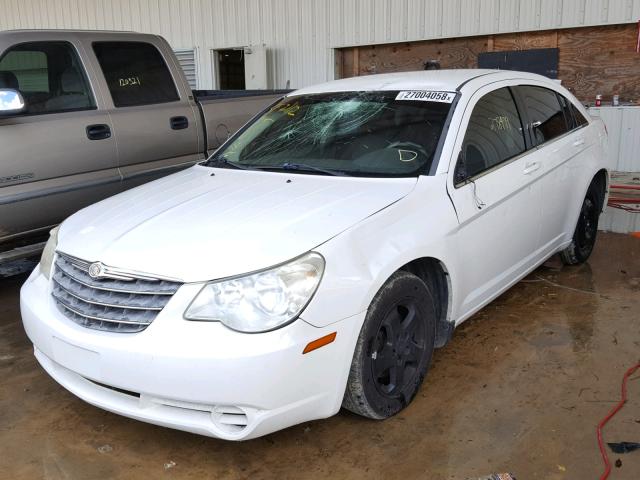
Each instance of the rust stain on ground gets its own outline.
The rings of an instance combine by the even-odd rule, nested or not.
[[[602,469],[595,438],[595,426],[618,398],[622,373],[640,357],[640,241],[630,236],[602,234],[589,264],[568,269],[554,258],[460,327],[449,345],[436,353],[431,371],[415,401],[402,413],[386,422],[373,422],[345,412],[326,420],[307,423],[246,443],[230,443],[136,422],[95,408],[69,394],[38,367],[19,319],[18,289],[25,276],[0,281],[0,478],[19,480],[48,479],[146,479],[150,478],[203,479],[397,478],[434,480],[478,478],[493,472],[513,472],[519,479],[595,479]],[[640,381],[630,381],[628,405],[608,424],[604,435],[608,441],[640,441]],[[637,480],[640,469],[640,456],[626,454],[611,478]]]

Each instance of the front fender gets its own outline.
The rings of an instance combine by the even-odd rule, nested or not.
[[[444,264],[450,275],[451,287],[450,295],[455,295],[456,290],[455,253],[455,231],[458,225],[454,209],[446,192],[446,175],[420,177],[416,187],[410,194],[394,204],[362,221],[315,249],[325,257],[326,263],[324,277],[314,298],[302,315],[303,319],[315,326],[321,327],[366,310],[377,292],[388,278],[401,267],[418,258],[432,257]]]

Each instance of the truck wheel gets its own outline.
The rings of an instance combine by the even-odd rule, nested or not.
[[[409,404],[418,391],[429,366],[434,348],[436,319],[433,297],[423,281],[411,273],[398,271],[388,280],[377,293],[369,308],[357,342],[342,406],[357,414],[374,419],[383,419],[393,416]]]
[[[569,265],[573,265],[583,263],[588,259],[592,252],[594,247],[597,235],[599,217],[601,209],[601,202],[596,181],[590,185],[582,205],[579,218],[574,233],[571,244],[559,253],[564,264]]]

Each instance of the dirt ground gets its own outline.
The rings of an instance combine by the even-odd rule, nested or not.
[[[392,478],[437,480],[476,478],[497,472],[512,472],[519,480],[596,479],[603,469],[596,442],[596,425],[618,399],[623,371],[640,360],[640,240],[630,236],[602,234],[590,263],[569,269],[554,258],[460,327],[449,345],[437,351],[429,375],[414,402],[402,413],[384,423],[366,420],[344,411],[330,419],[307,423],[258,439],[242,443],[226,442],[149,425],[108,413],[84,403],[60,387],[39,368],[20,321],[18,295],[24,276],[0,280],[0,479],[213,479]],[[605,429],[606,441],[640,441],[640,373],[629,381],[629,402]],[[640,478],[640,451],[610,457],[622,461],[609,478],[636,480]]]

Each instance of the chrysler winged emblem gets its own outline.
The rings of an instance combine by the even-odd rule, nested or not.
[[[101,262],[93,262],[89,267],[88,272],[91,278],[97,279],[102,277],[103,275],[104,270],[103,266]]]

